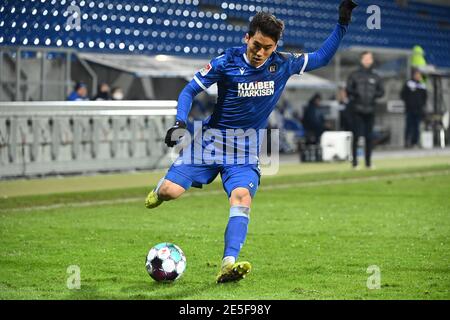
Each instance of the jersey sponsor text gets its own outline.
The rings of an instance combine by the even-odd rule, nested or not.
[[[253,97],[270,96],[274,94],[275,90],[275,88],[274,81],[260,81],[262,82],[255,81],[257,82],[243,83],[238,83],[238,97]]]

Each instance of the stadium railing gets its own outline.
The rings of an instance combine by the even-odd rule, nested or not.
[[[170,157],[163,140],[167,126],[173,123],[176,112],[177,101],[102,101],[70,102],[62,101],[40,102],[12,102],[0,103],[0,179],[18,177],[99,172],[158,169],[168,167]]]

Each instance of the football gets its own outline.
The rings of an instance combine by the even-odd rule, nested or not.
[[[148,274],[156,281],[173,281],[179,278],[184,273],[186,266],[186,258],[181,248],[174,244],[163,242],[165,243],[160,243],[151,248],[147,255],[145,264]]]

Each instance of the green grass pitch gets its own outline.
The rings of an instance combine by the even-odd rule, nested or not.
[[[253,204],[248,236],[239,259],[252,262],[253,272],[241,282],[218,285],[214,282],[222,255],[224,230],[228,219],[228,201],[219,181],[199,190],[191,190],[179,200],[166,203],[154,211],[146,210],[142,203],[150,187],[138,185],[106,190],[77,191],[37,195],[7,196],[8,182],[0,183],[0,190],[4,196],[0,201],[0,299],[450,299],[450,163],[446,160],[428,166],[426,160],[403,169],[399,161],[379,166],[377,170],[350,172],[347,165],[300,165],[283,167],[279,176],[264,177]],[[187,270],[179,281],[168,284],[154,282],[146,273],[144,260],[149,248],[160,242],[173,242],[183,249],[187,258]],[[80,266],[81,286],[79,290],[67,289],[67,268],[72,265]],[[366,269],[373,265],[379,266],[381,289],[368,289],[367,282],[371,275]],[[155,182],[160,174],[147,173],[147,181]]]

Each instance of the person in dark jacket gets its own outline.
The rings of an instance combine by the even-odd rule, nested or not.
[[[316,143],[320,143],[320,138],[325,129],[325,121],[324,116],[320,109],[322,98],[320,94],[316,92],[311,98],[305,110],[303,117],[303,125],[306,130],[306,135]]]
[[[98,88],[97,95],[95,96],[93,100],[111,100],[110,88],[108,84],[104,82],[100,84],[99,83]]]
[[[364,136],[365,140],[365,163],[367,168],[372,168],[371,158],[372,148],[372,136],[374,121],[376,103],[376,99],[381,98],[384,94],[384,90],[381,78],[373,70],[374,58],[371,52],[367,51],[362,53],[360,61],[361,65],[359,69],[351,73],[347,81],[347,90],[349,101],[349,106],[352,114],[353,134],[353,168],[358,168],[358,163],[357,152],[358,140],[360,136]]]
[[[336,94],[335,100],[337,103],[339,110],[339,124],[340,130],[345,131],[352,131],[352,119],[351,112],[349,109],[349,104],[348,95],[345,86],[339,86],[338,90]]]
[[[426,85],[422,82],[423,78],[421,73],[418,69],[414,69],[412,73],[412,78],[405,83],[403,87],[400,95],[405,104],[406,119],[405,138],[405,147],[407,148],[417,146],[419,141],[419,131],[420,123],[422,119],[427,100],[427,92]]]

